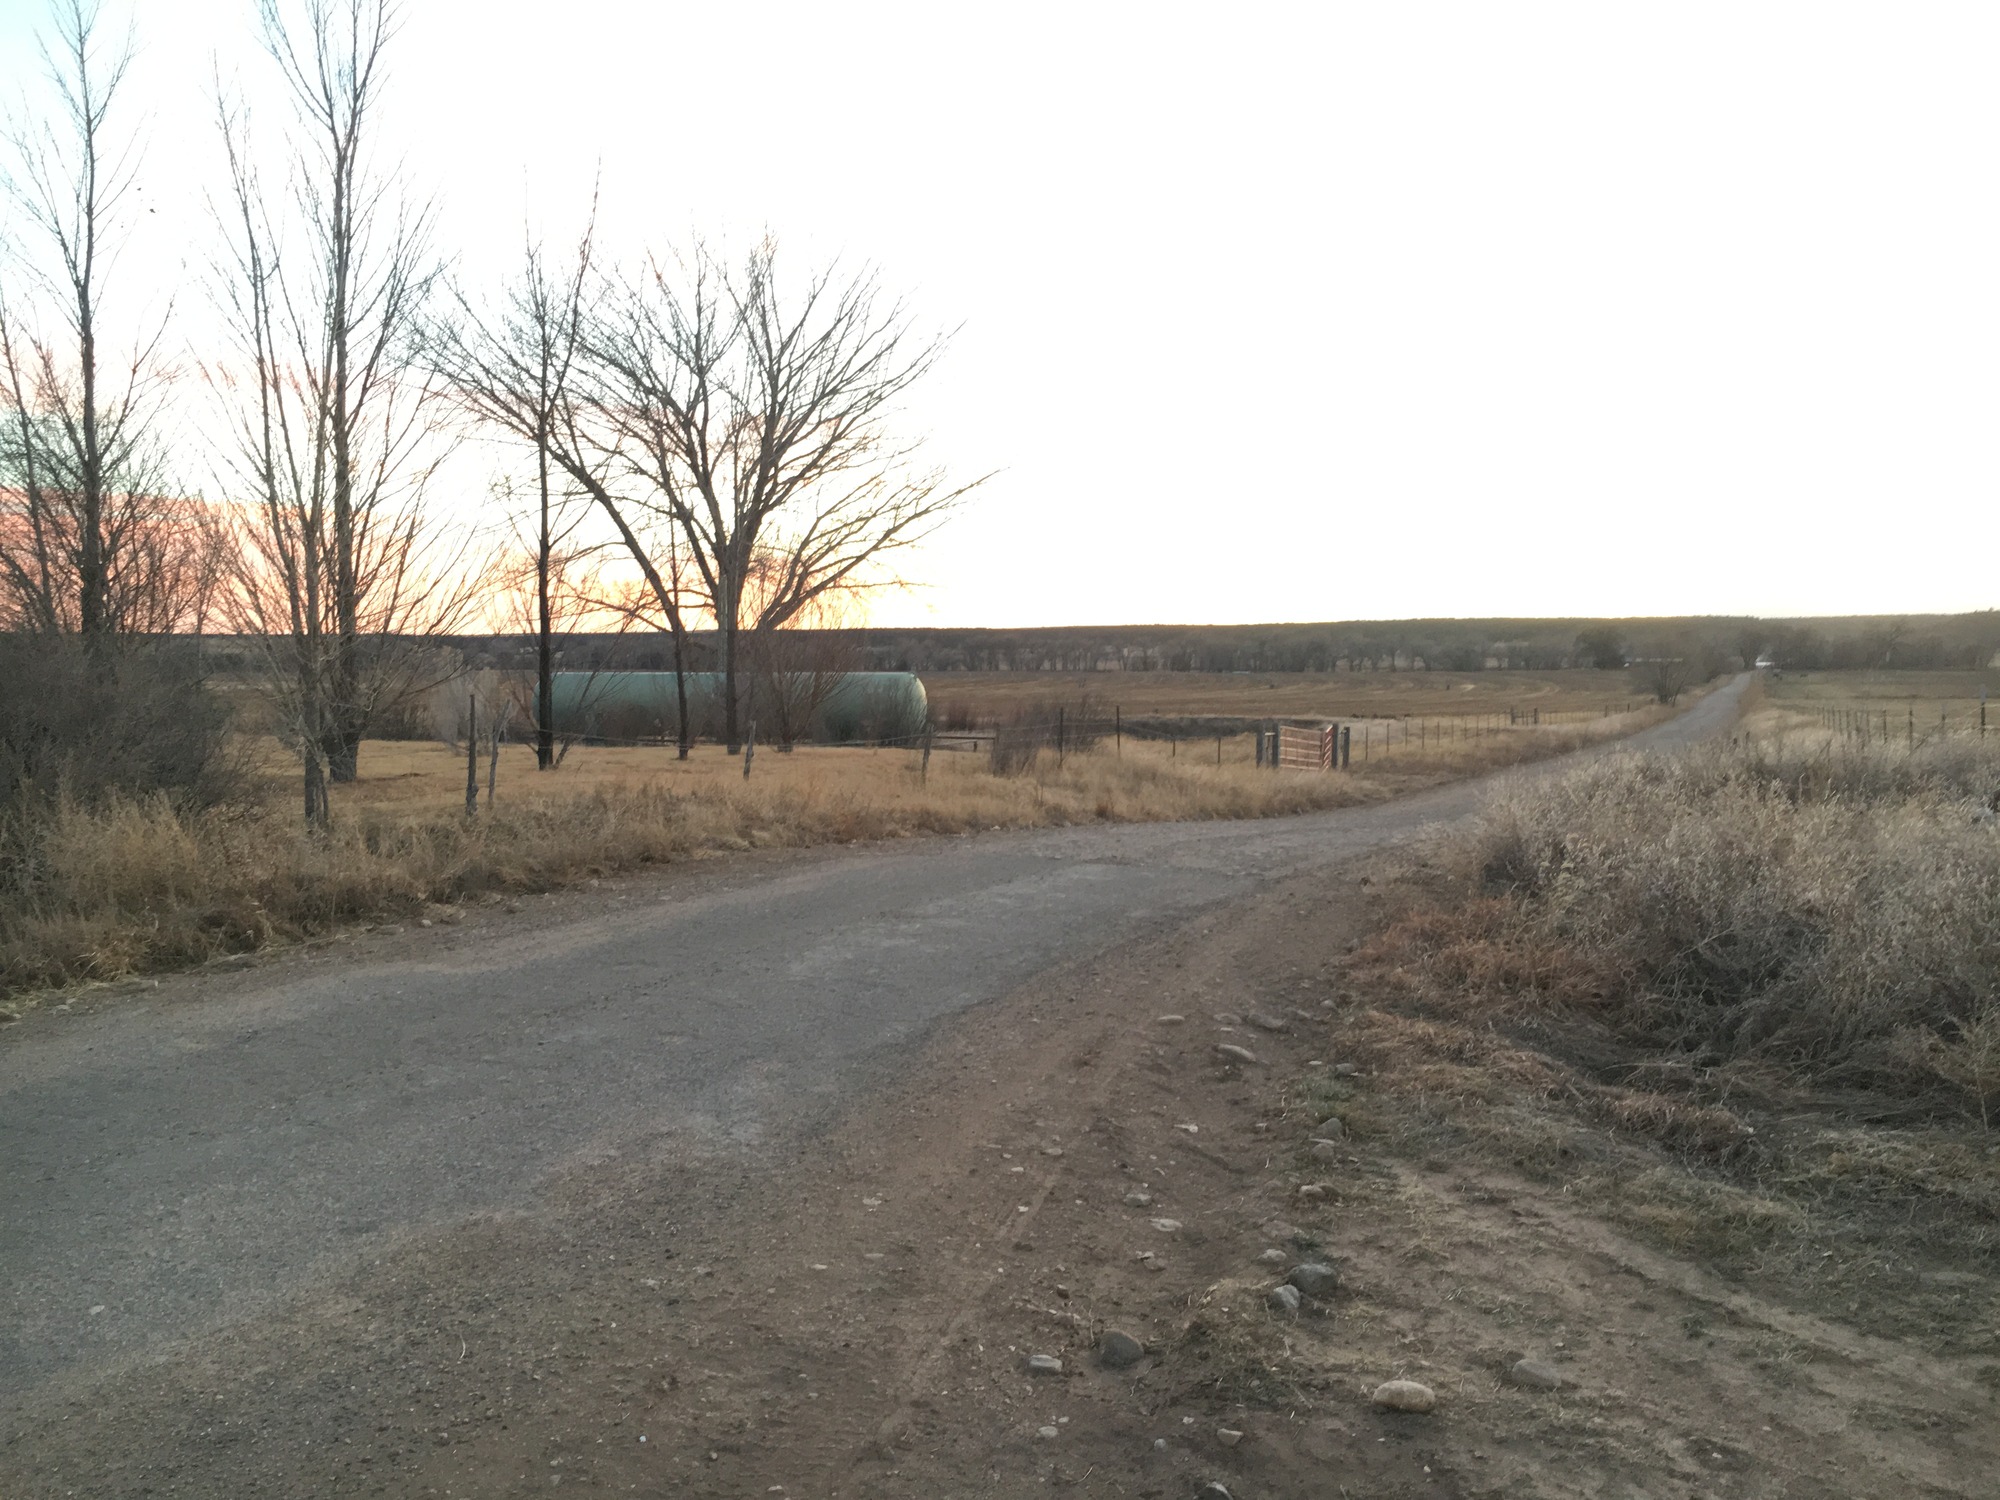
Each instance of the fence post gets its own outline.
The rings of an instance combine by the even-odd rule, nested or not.
[[[476,816],[478,795],[477,740],[477,719],[476,694],[468,694],[467,746],[467,774],[465,797],[465,810],[468,816]]]
[[[922,755],[920,769],[920,784],[927,784],[928,766],[932,750],[933,731],[931,726],[927,721],[922,743]]]
[[[1347,726],[1340,729],[1339,757],[1342,770],[1351,770],[1351,726]]]
[[[1914,709],[1913,704],[1908,710],[1908,729],[1907,742],[1908,748],[1913,749],[1915,744],[1914,723]]]
[[[756,742],[756,722],[754,718],[748,720],[747,731],[743,749],[743,776],[747,783],[750,777]]]
[[[1114,705],[1114,733],[1116,757],[1122,759],[1122,707]]]
[[[1066,708],[1058,707],[1057,739],[1058,767],[1062,766],[1066,752]]]
[[[1255,754],[1255,764],[1258,769],[1263,769],[1265,762],[1266,748],[1265,731],[1261,727],[1256,731]]]
[[[1219,767],[1222,763],[1223,735],[1218,733],[1216,739],[1216,763]]]

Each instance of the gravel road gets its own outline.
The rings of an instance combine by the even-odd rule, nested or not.
[[[423,1228],[535,1206],[542,1186],[572,1166],[609,1159],[663,1133],[697,1131],[718,1150],[769,1154],[883,1077],[934,1022],[1012,989],[1035,975],[1314,865],[1343,861],[1477,811],[1503,777],[1367,808],[1260,822],[1092,827],[824,851],[639,878],[534,904],[530,912],[163,981],[158,987],[37,1013],[0,1042],[0,1409],[161,1352],[179,1340],[241,1321]],[[1733,721],[1745,677],[1628,744],[1664,750],[1722,731]]]

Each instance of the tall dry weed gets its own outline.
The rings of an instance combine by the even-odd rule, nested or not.
[[[1969,742],[1909,750],[1798,737],[1779,742],[1745,741],[1665,759],[1621,757],[1521,791],[1491,815],[1471,851],[1484,884],[1512,899],[1514,935],[1523,943],[1569,951],[1591,972],[1625,977],[1611,1020],[1621,1031],[1704,1064],[1752,1059],[1823,1086],[1861,1087],[1909,1096],[1949,1083],[1985,1112],[2000,1080],[1991,1056],[2000,1025],[2000,831],[1990,802],[2000,783],[2000,751]]]

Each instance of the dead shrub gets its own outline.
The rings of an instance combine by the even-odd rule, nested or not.
[[[1524,790],[1492,815],[1468,852],[1467,866],[1504,904],[1477,906],[1457,923],[1434,915],[1413,926],[1409,947],[1438,979],[1569,1005],[1606,995],[1605,1020],[1634,1043],[1706,1064],[1755,1061],[1821,1087],[1863,1088],[1912,1100],[1948,1082],[1985,1118],[2000,1083],[2000,872],[2000,836],[1985,808],[1986,789],[2000,785],[2000,755],[1968,743],[1923,749],[1749,742],[1663,759],[1621,757]]]

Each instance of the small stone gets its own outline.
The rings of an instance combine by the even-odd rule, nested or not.
[[[1026,1367],[1029,1373],[1034,1374],[1059,1375],[1063,1373],[1063,1363],[1060,1358],[1044,1354],[1038,1354],[1029,1356]]]
[[[1223,1011],[1214,1013],[1214,1018],[1217,1023],[1224,1025],[1234,1025],[1241,1024],[1242,1016],[1232,1012]]]
[[[1311,1143],[1309,1154],[1315,1160],[1321,1162],[1331,1162],[1343,1160],[1346,1154],[1344,1147],[1334,1141],[1319,1139]]]
[[[1405,1380],[1392,1380],[1377,1387],[1371,1398],[1374,1405],[1383,1409],[1415,1413],[1429,1413],[1434,1409],[1436,1402],[1435,1394],[1430,1388],[1417,1382]]]
[[[1198,1493],[1198,1500],[1233,1500],[1232,1494],[1225,1486],[1218,1482],[1209,1482]]]
[[[1162,1217],[1153,1219],[1149,1221],[1152,1227],[1159,1232],[1170,1234],[1178,1232],[1183,1226],[1181,1222],[1175,1219]]]
[[[1325,1187],[1315,1184],[1306,1184],[1300,1186],[1297,1191],[1300,1198],[1317,1199],[1325,1197]]]
[[[1331,1294],[1338,1285],[1338,1274],[1334,1268],[1321,1262],[1304,1262],[1293,1267],[1287,1278],[1288,1282],[1302,1293],[1312,1297],[1323,1297]]]
[[[1059,1436],[1059,1429],[1052,1425],[1045,1425],[1038,1428],[1038,1437],[1045,1440],[1052,1440]]]
[[[1148,1256],[1143,1263],[1148,1271],[1159,1273],[1167,1270],[1167,1262],[1162,1258],[1154,1256]]]
[[[1280,1284],[1268,1293],[1267,1300],[1273,1308],[1282,1312],[1295,1315],[1300,1311],[1302,1299],[1298,1290],[1289,1284]]]
[[[1246,1019],[1250,1025],[1269,1032],[1285,1032],[1288,1028],[1288,1023],[1283,1019],[1259,1012],[1251,1012],[1247,1014]]]
[[[1176,1130],[1192,1135],[1200,1133],[1198,1124],[1192,1123],[1181,1123],[1174,1126]]]
[[[1224,1447],[1233,1448],[1242,1441],[1244,1434],[1241,1430],[1225,1428],[1219,1428],[1217,1432],[1217,1439]]]
[[[1506,1378],[1509,1383],[1521,1387],[1538,1390],[1558,1390],[1567,1383],[1561,1371],[1547,1363],[1529,1358],[1524,1358],[1517,1361],[1507,1369]]]
[[[1259,1263],[1271,1266],[1283,1265],[1288,1259],[1287,1255],[1280,1249],[1273,1247],[1263,1251],[1256,1257]]]
[[[1125,1369],[1137,1362],[1145,1352],[1142,1342],[1130,1334],[1117,1330],[1109,1330],[1100,1339],[1098,1349],[1100,1363],[1108,1369]]]
[[[1228,1043],[1221,1043],[1216,1045],[1215,1051],[1224,1058],[1241,1064],[1258,1065],[1260,1060],[1246,1048]]]
[[[1338,1116],[1330,1116],[1312,1127],[1307,1134],[1314,1140],[1340,1141],[1346,1139],[1347,1131],[1344,1122]]]
[[[1333,1065],[1333,1074],[1338,1077],[1348,1078],[1357,1076],[1359,1071],[1355,1064],[1342,1062]]]
[[[1127,1206],[1142,1208],[1150,1206],[1154,1200],[1152,1194],[1142,1191],[1136,1191],[1126,1194],[1123,1200]]]
[[[1156,1017],[1156,1024],[1181,1024],[1185,1022],[1185,1016],[1180,1014],[1173,1014],[1169,1013]]]
[[[419,926],[426,929],[430,928],[434,925],[432,920],[428,918],[424,918],[419,920]]]

